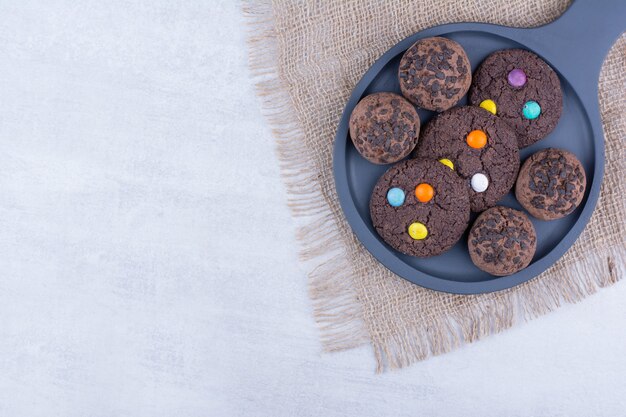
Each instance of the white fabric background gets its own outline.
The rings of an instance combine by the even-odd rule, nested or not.
[[[547,316],[499,335],[397,372],[375,375],[372,354],[368,347],[336,354],[322,354],[306,291],[305,269],[297,261],[293,222],[287,210],[270,130],[261,115],[247,66],[244,22],[237,2],[99,1],[41,1],[3,0],[0,9],[0,416],[450,416],[617,416],[626,413],[626,387],[626,285],[620,283],[574,306],[567,305]]]

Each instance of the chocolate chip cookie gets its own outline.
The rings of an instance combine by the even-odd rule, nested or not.
[[[520,164],[517,143],[517,137],[513,129],[503,121],[480,107],[466,106],[454,108],[435,116],[424,128],[413,156],[440,160],[465,180],[465,184],[469,192],[472,211],[479,212],[493,206],[510,191],[515,182]]]
[[[484,107],[503,119],[513,127],[518,135],[518,147],[523,148],[533,144],[548,135],[556,126],[561,116],[563,104],[562,91],[558,76],[552,68],[534,53],[519,49],[510,49],[494,52],[484,60],[474,74],[469,96],[469,100],[472,105]]]
[[[471,69],[469,60],[463,48],[457,42],[441,37],[434,37],[419,40],[406,51],[400,62],[398,75],[402,94],[419,107],[440,112],[448,109],[457,103],[467,92],[471,83]]]
[[[562,149],[548,148],[531,155],[524,163],[520,171],[515,190],[516,197],[520,203],[530,214],[539,219],[546,220],[553,220],[566,216],[576,209],[583,199],[586,185],[586,178],[584,168],[575,155]]]
[[[378,181],[374,188],[370,201],[370,212],[373,225],[379,235],[393,248],[405,254],[420,257],[428,257],[438,255],[452,247],[461,237],[468,224],[470,211],[468,191],[463,182],[452,170],[435,160],[411,159],[399,163],[391,167]]]
[[[393,93],[382,92],[369,95],[362,99],[353,110],[349,123],[350,136],[356,148],[363,157],[376,164],[385,164],[397,162],[411,153],[417,143],[420,127],[420,119],[413,105],[401,96]]]
[[[472,262],[480,269],[493,275],[500,276],[510,275],[521,270],[529,265],[535,253],[537,240],[536,233],[533,225],[529,219],[523,212],[502,206],[497,206],[484,211],[475,221],[469,233],[468,242],[468,248]]]

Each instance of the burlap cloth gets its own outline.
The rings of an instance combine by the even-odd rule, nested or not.
[[[399,1],[276,0],[244,3],[244,11],[250,25],[250,65],[258,81],[258,91],[278,142],[279,159],[294,215],[303,223],[297,237],[302,243],[301,257],[310,265],[310,294],[313,301],[315,317],[321,328],[323,347],[329,351],[352,348],[367,343],[372,344],[379,370],[401,367],[511,327],[514,323],[542,315],[558,307],[564,302],[576,302],[604,287],[616,283],[623,274],[625,249],[624,160],[623,152],[626,135],[626,36],[622,35],[605,61],[600,80],[600,104],[606,143],[606,169],[600,200],[590,222],[577,242],[554,266],[538,277],[513,289],[484,295],[464,296],[441,293],[421,288],[398,277],[379,264],[358,242],[344,219],[335,191],[331,156],[336,129],[343,109],[352,89],[372,63],[389,48],[410,34],[434,25],[458,21],[486,22],[519,27],[532,27],[547,23],[558,17],[568,6],[567,0],[493,0]]]

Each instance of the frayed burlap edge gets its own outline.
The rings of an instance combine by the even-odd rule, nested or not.
[[[321,329],[324,351],[344,350],[365,344],[369,339],[362,320],[362,316],[356,293],[352,284],[353,269],[344,248],[342,239],[332,213],[325,201],[317,176],[318,169],[303,140],[304,134],[292,105],[288,87],[281,78],[278,66],[278,39],[275,34],[271,3],[267,2],[243,4],[243,9],[250,31],[248,39],[250,68],[256,80],[257,93],[262,102],[263,112],[270,124],[277,141],[277,152],[282,178],[289,194],[288,203],[292,213],[305,224],[298,229],[296,236],[301,245],[300,258],[311,266],[309,277],[309,294],[312,301],[315,319]]]
[[[565,303],[576,303],[595,293],[601,288],[609,286],[617,282],[624,273],[624,266],[623,262],[626,252],[622,246],[603,251],[592,258],[572,265],[566,270],[556,271],[548,270],[543,274],[551,274],[551,279],[538,282],[536,278],[513,289],[500,292],[497,297],[484,299],[476,295],[476,302],[451,311],[445,316],[435,316],[424,319],[423,325],[407,329],[406,333],[372,343],[377,362],[377,372],[381,372],[387,368],[394,369],[402,368],[432,356],[447,353],[463,345],[506,330],[518,323],[528,321],[553,311]]]
[[[288,86],[282,77],[279,65],[280,41],[275,32],[272,6],[269,1],[257,1],[242,5],[249,28],[249,61],[263,109],[277,140],[277,151],[282,176],[289,195],[288,203],[294,216],[305,224],[298,229],[297,238],[301,245],[300,258],[309,265],[309,293],[313,303],[314,317],[321,330],[322,345],[325,351],[337,351],[359,346],[368,342],[372,344],[379,372],[387,368],[400,368],[433,355],[439,355],[492,334],[508,329],[518,322],[530,320],[552,311],[565,303],[575,303],[605,287],[616,282],[623,276],[626,251],[623,245],[598,252],[593,256],[563,267],[557,264],[542,274],[550,274],[550,280],[534,280],[486,299],[475,296],[477,302],[464,304],[455,309],[450,309],[447,315],[427,317],[422,322],[390,337],[380,337],[364,320],[354,281],[356,271],[347,253],[349,243],[341,233],[340,221],[325,199],[318,177],[319,169],[304,141],[304,132],[293,105]]]

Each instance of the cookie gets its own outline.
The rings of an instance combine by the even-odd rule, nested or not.
[[[480,269],[493,275],[500,276],[510,275],[521,270],[529,265],[535,253],[537,240],[536,233],[533,225],[529,219],[523,212],[502,206],[496,206],[481,213],[474,223],[469,233],[468,242],[468,248],[472,262]]]
[[[470,195],[471,211],[479,212],[493,206],[513,188],[519,167],[519,154],[516,134],[510,126],[484,109],[477,107],[466,106],[454,108],[435,116],[424,128],[413,156],[440,160],[464,179]]]
[[[502,118],[514,128],[518,136],[518,147],[523,148],[529,146],[547,136],[556,126],[561,116],[563,104],[562,92],[558,76],[552,68],[534,53],[519,49],[509,49],[495,52],[488,56],[475,71],[469,97],[470,104],[483,107]]]
[[[360,154],[369,161],[378,164],[394,163],[406,157],[414,148],[418,139],[420,127],[420,119],[413,105],[401,96],[393,93],[382,92],[368,95],[359,102],[351,114],[349,125],[350,135],[354,145]]]
[[[583,199],[586,185],[586,178],[584,168],[574,154],[564,150],[552,148],[548,148],[531,155],[523,164],[518,177],[515,190],[516,197],[522,206],[534,217],[544,220],[552,220],[564,217],[576,209]]]
[[[454,105],[467,93],[472,79],[470,62],[463,48],[456,42],[446,38],[438,37],[432,37],[419,40],[405,52],[400,62],[398,75],[401,90],[403,95],[418,107],[439,112],[446,110]]]
[[[378,181],[374,188],[370,201],[370,212],[373,225],[378,234],[393,248],[405,254],[420,257],[428,257],[440,254],[451,248],[461,237],[468,224],[470,212],[468,192],[461,179],[450,169],[434,160],[411,159],[399,163],[391,167]]]

